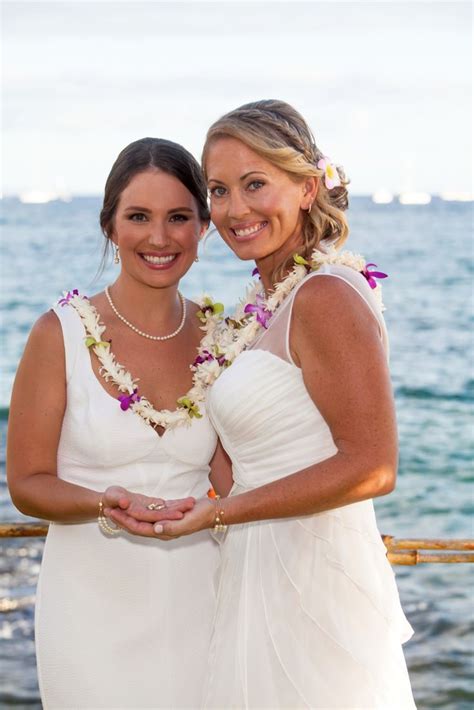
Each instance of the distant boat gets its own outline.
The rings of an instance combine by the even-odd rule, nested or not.
[[[20,202],[24,204],[45,204],[54,201],[70,202],[72,198],[70,194],[66,192],[48,191],[37,190],[33,189],[20,193],[19,198]]]
[[[440,198],[445,201],[464,202],[470,202],[474,201],[474,197],[473,193],[465,192],[461,192],[448,191],[439,194]]]
[[[376,204],[389,204],[393,201],[394,197],[392,193],[385,189],[381,188],[372,194],[372,202]]]
[[[430,194],[426,192],[417,192],[407,191],[400,194],[398,198],[400,204],[405,205],[426,205],[430,203],[432,198]]]

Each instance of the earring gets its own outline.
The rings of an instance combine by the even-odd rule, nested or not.
[[[310,214],[313,206],[313,202],[311,202],[308,207],[307,210],[308,214]]]
[[[114,262],[115,264],[119,264],[120,263],[120,259],[119,250],[118,246],[115,246],[114,257]]]
[[[200,260],[198,255],[197,255],[194,260],[195,262],[199,262],[199,260]]]

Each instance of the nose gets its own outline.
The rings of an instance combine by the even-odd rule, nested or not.
[[[246,216],[250,211],[244,196],[240,190],[235,190],[230,193],[229,197],[228,208],[228,216],[233,219],[240,219]]]
[[[154,246],[162,249],[170,245],[170,241],[169,236],[166,228],[163,224],[153,223],[152,222],[148,239],[149,243]]]

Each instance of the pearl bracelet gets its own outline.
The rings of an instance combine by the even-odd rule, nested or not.
[[[103,512],[103,502],[101,497],[99,504],[99,509],[98,516],[97,520],[99,528],[107,535],[111,536],[116,535],[121,531],[121,527],[113,527],[109,522],[107,518]]]
[[[216,495],[214,499],[216,504],[215,507],[215,516],[214,523],[213,532],[218,533],[222,533],[226,532],[228,526],[225,524],[224,517],[225,511],[219,507],[220,496]]]

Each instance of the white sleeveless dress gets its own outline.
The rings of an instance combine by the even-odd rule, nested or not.
[[[289,708],[406,710],[415,707],[401,645],[413,632],[402,612],[393,573],[376,524],[372,501],[366,501],[306,517],[265,521],[230,526],[222,546],[222,566],[204,706],[208,708]],[[329,428],[309,396],[299,368],[293,363],[289,348],[289,327],[296,288],[276,313],[263,335],[249,350],[242,352],[212,387],[209,399],[209,415],[233,463],[234,495],[289,475],[334,455],[336,450]],[[378,321],[382,340],[387,348],[387,336],[379,304],[363,276],[346,266],[330,266],[307,277],[315,278],[324,273],[344,280],[354,291],[354,298],[363,298]]]
[[[218,546],[207,531],[169,542],[133,536],[123,532],[114,537],[105,537],[95,521],[79,524],[51,524],[46,541],[37,593],[36,618],[36,641],[40,690],[44,709],[195,708],[200,706],[215,603],[215,579],[219,556]],[[66,356],[67,404],[58,453],[58,477],[101,492],[113,483],[150,496],[169,498],[205,496],[209,487],[209,462],[216,445],[216,435],[206,415],[186,426],[166,431],[162,438],[132,410],[122,411],[117,400],[104,390],[92,369],[83,326],[73,306],[54,309],[62,325]]]

